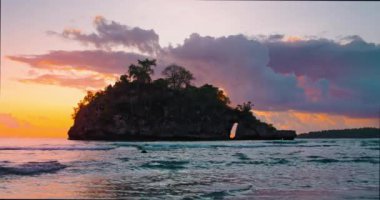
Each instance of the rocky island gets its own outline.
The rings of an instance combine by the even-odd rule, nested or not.
[[[68,135],[70,140],[113,140],[136,141],[175,140],[187,140],[191,141],[204,140],[229,140],[230,129],[235,122],[239,124],[236,133],[235,140],[280,139],[294,139],[296,135],[295,131],[287,130],[278,130],[271,125],[260,121],[251,112],[252,106],[251,101],[235,107],[230,106],[230,101],[226,94],[220,88],[207,84],[197,87],[190,84],[194,78],[191,72],[178,65],[170,65],[162,71],[163,78],[152,80],[153,68],[156,64],[155,60],[144,59],[146,60],[138,60],[138,64],[130,65],[127,74],[121,75],[114,85],[110,85],[104,89],[95,93],[89,92],[78,104],[73,113],[74,124],[69,130]]]

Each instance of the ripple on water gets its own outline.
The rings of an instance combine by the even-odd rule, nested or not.
[[[237,157],[239,160],[250,160],[250,159],[246,154],[242,153],[235,153],[233,156]]]
[[[152,161],[144,164],[139,167],[143,168],[154,169],[171,170],[176,170],[185,169],[187,164],[190,162],[188,161],[175,161],[159,160],[155,160],[157,161]]]
[[[123,158],[119,158],[117,159],[125,162],[127,162],[131,159],[127,157],[121,157]]]
[[[214,199],[223,199],[229,196],[239,196],[239,194],[241,194],[251,190],[252,186],[252,185],[216,185],[213,187],[218,188],[222,188],[221,190],[213,191],[206,193],[200,196],[201,199],[207,198]]]
[[[291,163],[288,159],[282,158],[273,158],[269,160],[266,160],[247,160],[233,161],[226,164],[226,166],[241,165],[264,165],[268,166],[281,165],[289,164]]]
[[[306,162],[312,162],[325,164],[330,163],[340,162],[339,160],[335,159],[327,158],[319,157],[315,159],[311,159]]]
[[[58,146],[48,147],[40,146],[38,147],[0,147],[0,150],[3,151],[103,151],[110,150],[114,149],[114,147],[104,146],[84,147],[70,146],[64,146],[62,147]]]
[[[366,157],[361,157],[355,158],[349,161],[349,162],[358,163],[366,163],[375,164],[379,164],[380,161],[374,157],[368,157],[364,156]]]
[[[264,161],[257,161],[251,160],[249,161],[233,161],[226,164],[226,166],[242,165],[259,165],[268,164]]]
[[[273,141],[268,141],[264,143],[273,144],[305,144],[309,142],[305,140],[275,140]]]
[[[272,162],[270,163],[271,165],[282,164],[286,164],[290,163],[290,161],[286,159],[282,158],[272,158]]]
[[[202,195],[201,198],[205,198],[218,199],[222,199],[229,194],[228,193],[227,191],[215,191],[213,192],[212,192],[205,194]]]
[[[365,141],[361,141],[361,146],[366,147],[380,147],[380,140],[363,140]]]
[[[380,151],[380,147],[375,147],[371,148],[365,148],[369,150]]]
[[[46,162],[28,162],[23,164],[12,166],[0,166],[0,175],[35,175],[45,173],[50,173],[55,172],[62,169],[66,167],[66,166],[62,164],[57,161],[48,161]]]

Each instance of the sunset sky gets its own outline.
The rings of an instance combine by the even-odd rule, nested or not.
[[[196,77],[195,85],[210,83],[223,88],[231,98],[233,105],[248,101],[253,101],[255,116],[281,129],[293,129],[300,133],[317,130],[359,127],[378,127],[380,108],[380,2],[295,2],[175,1],[60,0],[1,0],[1,83],[0,106],[0,136],[15,137],[65,137],[72,123],[71,114],[78,101],[83,98],[86,90],[96,90],[113,83],[118,76],[127,71],[127,66],[140,58],[151,57],[158,59],[155,78],[159,77],[160,72],[167,64],[176,63],[189,69]]]

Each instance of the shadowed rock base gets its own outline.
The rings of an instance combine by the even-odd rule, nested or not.
[[[69,135],[69,140],[94,140],[117,141],[216,141],[231,140],[228,136],[228,134],[218,135],[203,135],[199,134],[189,135],[180,135],[182,136],[165,134],[161,135],[132,135],[110,134],[106,134],[108,135],[98,133],[94,134],[90,131],[81,133],[83,134],[73,133],[70,128]],[[238,135],[232,140],[292,140],[297,136],[295,131],[289,130],[278,130],[268,134],[269,133],[254,134],[248,135],[250,134]]]

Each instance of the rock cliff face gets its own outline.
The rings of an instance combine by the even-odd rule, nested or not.
[[[151,82],[149,75],[144,74],[144,81],[131,81],[132,74],[123,76],[112,86],[108,86],[105,90],[94,93],[89,92],[79,104],[74,113],[74,123],[68,133],[70,140],[123,140],[130,141],[169,140],[228,140],[231,127],[236,121],[239,125],[236,134],[235,140],[260,139],[293,139],[297,136],[294,131],[278,131],[272,126],[262,122],[255,118],[251,112],[251,102],[232,108],[229,104],[229,99],[222,91],[211,85],[205,85],[201,87],[195,87],[188,84],[182,86],[176,82],[177,88],[170,84],[171,79],[159,79]],[[133,69],[140,69],[135,65]],[[138,62],[144,64],[143,60]]]

